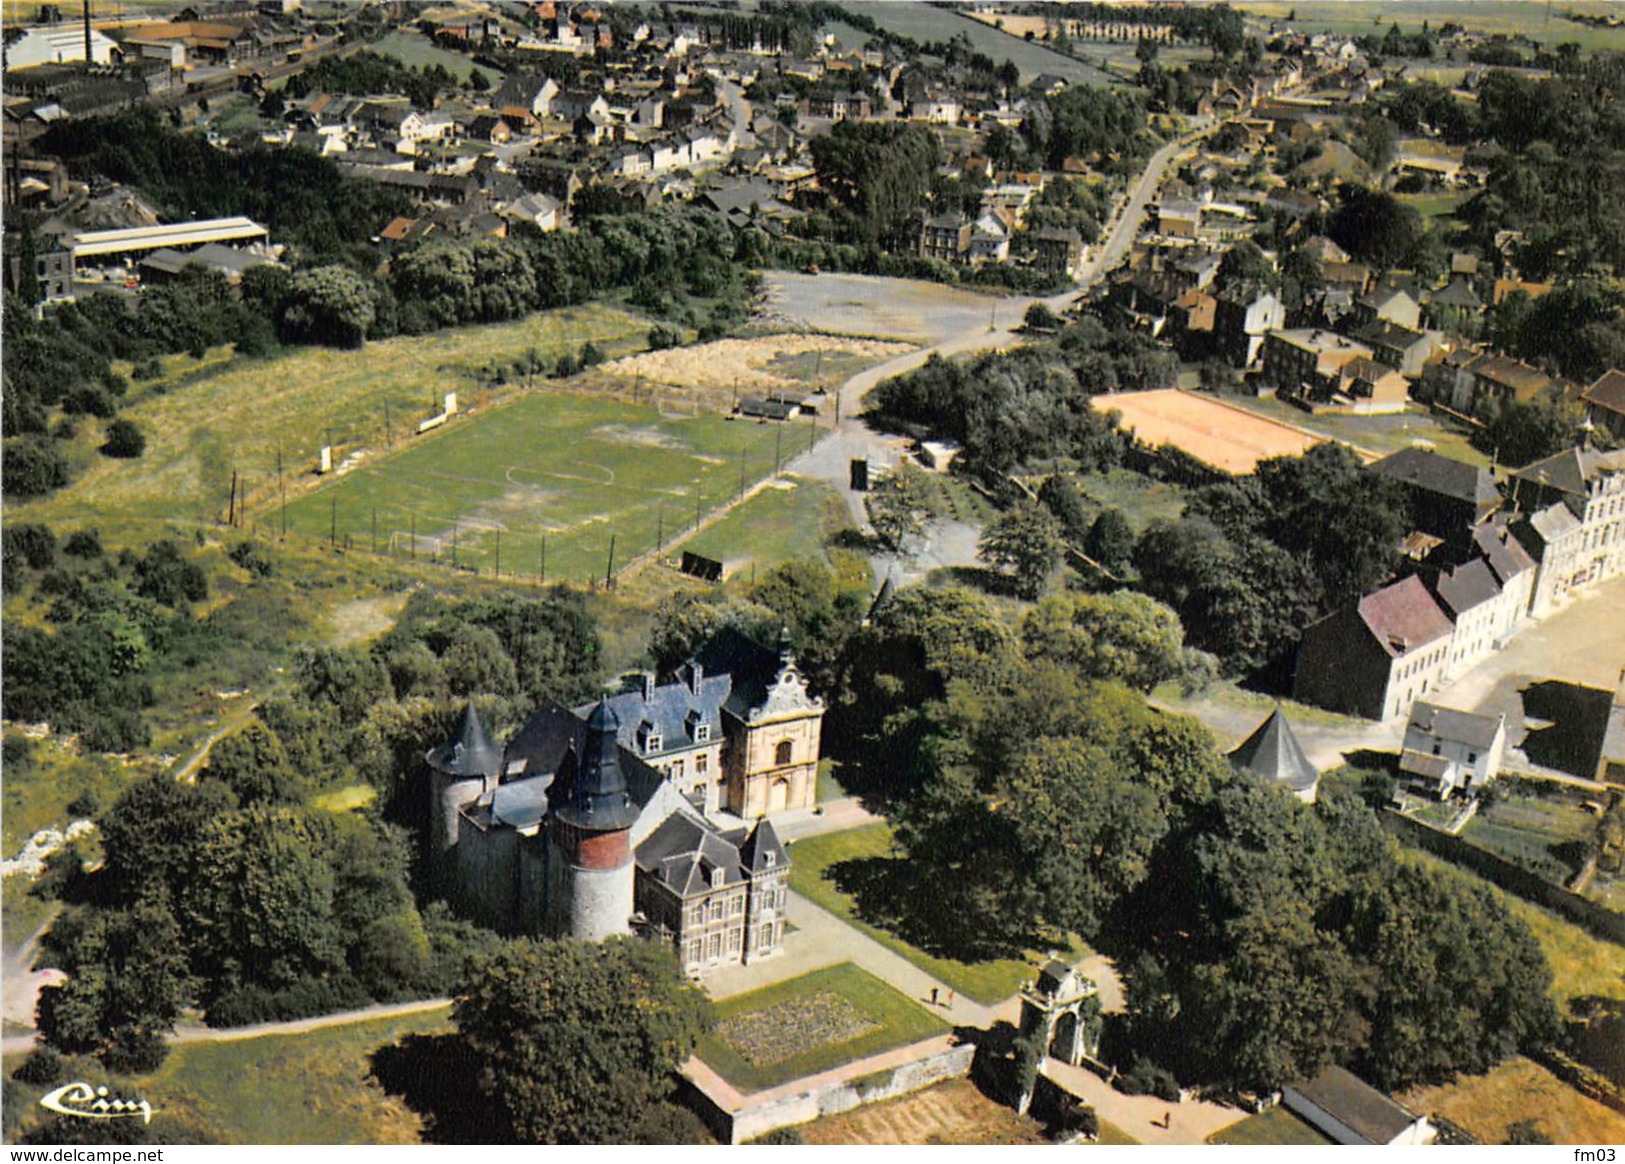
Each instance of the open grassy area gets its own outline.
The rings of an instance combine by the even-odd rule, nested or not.
[[[946,42],[963,34],[975,49],[997,62],[1009,60],[1016,64],[1025,83],[1037,75],[1047,73],[1064,77],[1073,83],[1100,85],[1109,83],[1109,78],[1091,65],[1057,53],[1043,46],[1006,33],[959,13],[922,4],[879,3],[874,0],[860,0],[851,6],[853,11],[866,15],[888,30],[924,42]]]
[[[1122,512],[1136,533],[1142,532],[1153,521],[1159,519],[1175,520],[1183,512],[1185,504],[1185,490],[1177,484],[1157,481],[1128,469],[1113,469],[1106,473],[1079,474],[1077,485],[1086,498],[1104,508],[1116,508]]]
[[[564,392],[537,391],[498,408],[452,422],[392,457],[360,467],[287,505],[289,535],[314,545],[336,528],[338,540],[362,549],[371,547],[375,514],[378,551],[403,559],[411,554],[489,573],[496,568],[499,545],[503,572],[535,579],[541,572],[544,533],[546,580],[581,584],[603,579],[613,540],[617,568],[664,540],[668,543],[693,520],[697,504],[704,511],[733,498],[741,486],[770,475],[783,429],[735,421],[713,414],[671,419],[652,406]]]
[[[1489,458],[1470,445],[1467,430],[1433,416],[1417,406],[1402,414],[1371,416],[1311,415],[1278,400],[1243,397],[1226,397],[1230,402],[1269,417],[1354,446],[1381,457],[1414,445],[1426,448],[1443,456],[1477,466],[1488,466]]]
[[[701,1059],[742,1091],[757,1091],[946,1032],[950,1026],[872,974],[850,963],[844,963],[716,1003],[717,1027],[700,1042],[697,1052]],[[831,1023],[833,1038],[820,1027],[832,1014],[849,1021]]]
[[[1447,1085],[1416,1088],[1395,1097],[1414,1112],[1443,1115],[1485,1144],[1504,1144],[1508,1125],[1530,1119],[1557,1145],[1625,1144],[1625,1116],[1583,1096],[1541,1066],[1523,1057],[1506,1060],[1483,1076],[1461,1076]]]
[[[1033,962],[1011,958],[974,962],[934,956],[889,931],[863,919],[856,899],[837,887],[830,870],[841,862],[890,857],[893,850],[892,829],[885,823],[797,840],[791,846],[791,888],[845,920],[953,989],[982,1004],[993,1004],[1010,997],[1035,974]]]
[[[1213,1134],[1207,1142],[1215,1144],[1253,1146],[1262,1145],[1285,1145],[1322,1146],[1335,1143],[1283,1106],[1278,1105],[1260,1114],[1252,1116]]]
[[[1625,49],[1625,29],[1600,29],[1563,19],[1561,13],[1568,10],[1588,15],[1602,15],[1619,10],[1610,0],[1569,0],[1552,7],[1543,0],[1476,0],[1472,3],[1450,0],[1250,0],[1240,6],[1246,13],[1282,22],[1292,14],[1292,28],[1302,31],[1327,31],[1349,35],[1380,35],[1395,21],[1406,31],[1415,31],[1426,20],[1434,29],[1449,21],[1486,34],[1523,34],[1545,45],[1578,42],[1584,50]]]
[[[475,65],[471,58],[439,47],[421,33],[403,29],[396,29],[372,46],[372,50],[391,57],[420,70],[432,65],[441,65],[460,82],[466,82]],[[490,81],[493,92],[503,84],[504,74],[488,66],[481,65],[480,69]]]
[[[1399,200],[1415,209],[1425,218],[1435,218],[1453,215],[1456,209],[1472,195],[1471,191],[1456,191],[1440,192],[1436,191],[1414,194],[1398,195]]]
[[[805,1143],[824,1145],[923,1145],[930,1144],[987,1145],[1042,1144],[1046,1142],[1040,1123],[988,1098],[967,1079],[953,1079],[905,1096],[819,1119],[796,1128]]]
[[[849,524],[846,508],[835,489],[824,482],[787,475],[739,505],[717,522],[673,548],[691,551],[724,562],[727,576],[767,571],[782,562],[801,557],[824,557],[828,534]]]
[[[144,543],[170,523],[213,522],[226,516],[233,470],[240,472],[250,500],[264,505],[276,498],[279,448],[291,502],[311,483],[318,451],[330,434],[341,458],[363,448],[374,458],[401,446],[419,421],[438,411],[444,393],[456,390],[464,407],[476,404],[479,389],[492,381],[481,372],[493,365],[509,365],[533,350],[549,361],[592,340],[612,356],[642,348],[648,322],[617,308],[593,305],[537,314],[512,323],[454,329],[423,337],[400,337],[368,344],[361,352],[306,347],[272,359],[234,362],[209,375],[190,378],[185,357],[172,358],[165,367],[185,384],[164,394],[148,396],[124,412],[148,437],[144,456],[132,461],[94,457],[90,469],[70,486],[49,497],[23,505],[5,504],[6,519],[37,521],[68,528],[95,524],[109,544]]]

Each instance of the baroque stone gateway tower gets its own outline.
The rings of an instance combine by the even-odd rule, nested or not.
[[[809,694],[786,640],[773,651],[732,630],[724,630],[661,683],[651,674],[635,675],[622,691],[574,709],[551,704],[539,708],[505,747],[493,743],[470,702],[452,739],[429,751],[430,817],[426,838],[433,885],[457,913],[504,932],[598,939],[634,931],[671,942],[688,972],[776,955],[782,950],[789,858],[771,818],[814,808],[823,703]]]

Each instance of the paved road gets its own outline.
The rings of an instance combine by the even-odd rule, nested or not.
[[[977,326],[854,375],[836,391],[835,411],[838,419],[833,431],[812,449],[786,462],[786,471],[828,482],[839,491],[859,529],[869,529],[862,495],[849,489],[849,461],[865,457],[879,464],[895,464],[903,442],[873,431],[861,417],[863,397],[880,382],[923,366],[933,355],[948,357],[1006,348],[1019,341],[1019,328],[1029,307],[1040,302],[1056,313],[1071,308],[1082,294],[1123,261],[1139,232],[1140,223],[1169,166],[1197,140],[1218,127],[1213,125],[1164,145],[1152,157],[1104,227],[1104,240],[1086,264],[1075,288],[1044,298],[1017,296],[991,302],[989,327]],[[966,523],[940,523],[931,533],[924,548],[910,560],[878,552],[871,560],[877,581],[893,573],[899,583],[911,581],[938,567],[975,564],[979,529]]]

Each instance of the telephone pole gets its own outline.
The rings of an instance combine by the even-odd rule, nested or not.
[[[606,563],[605,590],[607,591],[611,588],[613,581],[613,567],[615,555],[616,535],[612,533],[607,564]]]

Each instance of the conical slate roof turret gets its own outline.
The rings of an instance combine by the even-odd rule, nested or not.
[[[1269,782],[1282,785],[1295,792],[1305,792],[1317,785],[1319,773],[1302,748],[1281,709],[1277,709],[1245,740],[1227,755],[1231,763],[1237,769],[1250,772]]]
[[[629,828],[636,818],[636,810],[631,801],[625,776],[620,767],[618,737],[619,721],[606,696],[602,696],[588,719],[585,745],[569,789],[557,807],[557,817],[566,824],[589,831],[611,831]]]
[[[451,739],[429,750],[425,757],[427,763],[437,771],[448,775],[468,777],[496,775],[502,767],[502,752],[488,738],[473,703],[468,701],[457,730]]]

